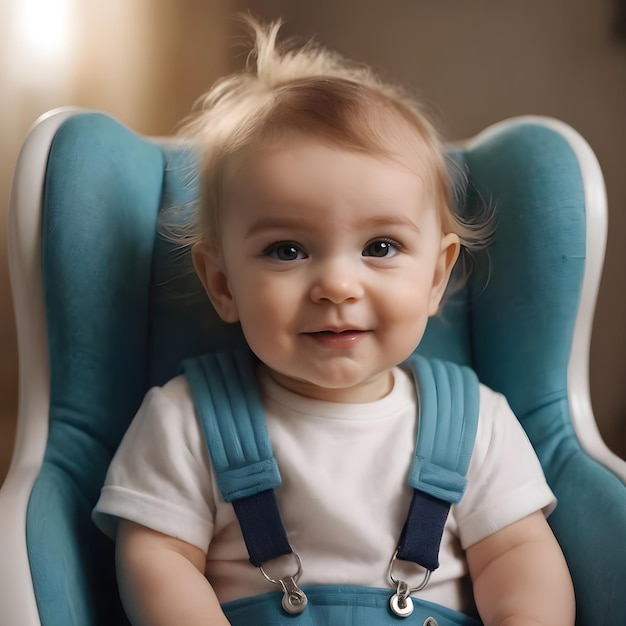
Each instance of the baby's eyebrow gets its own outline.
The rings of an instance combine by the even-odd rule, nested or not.
[[[279,230],[283,229],[287,230],[292,229],[308,229],[311,225],[311,221],[303,217],[296,218],[292,217],[270,217],[266,218],[261,218],[251,224],[246,233],[246,238],[251,237],[261,232],[269,230]]]
[[[365,228],[382,228],[394,226],[399,227],[409,228],[413,230],[417,233],[420,233],[420,228],[414,221],[407,217],[394,215],[385,215],[381,216],[376,216],[364,219],[361,225]]]

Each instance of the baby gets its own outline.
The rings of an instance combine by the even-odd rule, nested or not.
[[[410,510],[413,490],[407,481],[415,454],[421,391],[406,363],[420,343],[429,318],[437,313],[461,248],[479,246],[488,227],[464,222],[453,211],[447,162],[436,133],[416,103],[366,70],[316,46],[280,47],[276,42],[279,25],[261,26],[249,20],[256,34],[255,67],[219,81],[207,94],[185,130],[203,152],[200,202],[192,255],[195,269],[216,311],[225,322],[239,322],[254,360],[254,378],[263,407],[264,422],[283,482],[274,492],[286,538],[295,552],[270,563],[256,563],[232,502],[225,500],[216,468],[216,447],[208,447],[199,416],[202,408],[184,374],[149,392],[112,462],[93,520],[115,540],[120,597],[134,625],[281,624],[390,624],[417,610],[407,623],[512,625],[570,625],[574,623],[573,587],[561,551],[545,519],[555,502],[531,446],[503,397],[480,385],[477,429],[463,497],[450,508],[439,547],[439,567],[432,572],[394,556]],[[353,612],[315,612],[314,603],[325,607],[345,591],[354,603]],[[262,606],[278,597],[278,610],[265,619]],[[289,600],[283,611],[277,583]]]

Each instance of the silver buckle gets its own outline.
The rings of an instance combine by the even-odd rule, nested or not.
[[[308,602],[306,595],[299,587],[297,583],[302,573],[302,563],[298,554],[295,551],[292,553],[296,560],[297,570],[294,575],[288,575],[279,579],[274,579],[268,575],[261,565],[259,569],[265,578],[272,583],[280,586],[283,590],[282,606],[285,611],[290,614],[299,614],[304,610]]]
[[[393,613],[400,617],[408,617],[413,611],[413,602],[410,596],[414,593],[418,592],[425,588],[429,581],[431,574],[431,570],[426,570],[424,577],[417,587],[410,588],[406,582],[401,580],[396,579],[393,575],[393,568],[394,564],[397,559],[398,550],[396,550],[393,555],[390,561],[388,571],[388,576],[392,583],[396,589],[396,593],[393,594],[390,599],[390,607]]]

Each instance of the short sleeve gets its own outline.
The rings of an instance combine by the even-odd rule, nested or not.
[[[465,549],[488,536],[541,509],[547,516],[556,505],[556,500],[548,485],[535,452],[522,427],[503,396],[481,385],[481,407],[476,441],[468,473],[468,485],[462,501],[452,509],[461,545]]]
[[[203,436],[196,417],[186,379],[180,375],[162,387],[155,387],[148,392],[113,458],[92,517],[96,525],[111,538],[115,538],[119,518],[126,519],[195,545],[206,552],[212,537],[215,515],[214,491],[211,466]]]

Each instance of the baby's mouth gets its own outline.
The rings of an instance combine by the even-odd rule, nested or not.
[[[347,329],[343,330],[323,330],[306,333],[305,334],[317,343],[325,347],[334,348],[345,348],[354,346],[367,335],[368,331],[357,329]]]

